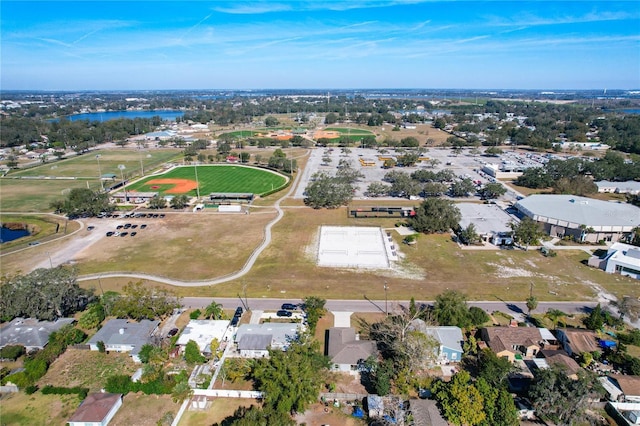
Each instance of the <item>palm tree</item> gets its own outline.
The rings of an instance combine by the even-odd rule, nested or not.
[[[567,314],[557,309],[551,309],[547,311],[547,313],[543,316],[553,322],[553,330],[557,329],[558,323],[562,320],[563,325],[566,326],[566,319]]]
[[[531,296],[526,299],[526,305],[528,310],[528,314],[530,317],[531,312],[536,309],[538,305],[538,301],[536,297],[535,296]]]
[[[207,318],[216,320],[223,319],[225,315],[222,305],[213,301],[208,305],[205,310],[205,317]]]

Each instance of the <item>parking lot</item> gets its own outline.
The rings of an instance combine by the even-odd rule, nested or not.
[[[293,198],[304,199],[304,191],[316,172],[323,172],[334,175],[340,160],[348,160],[352,167],[361,172],[365,176],[356,185],[356,191],[354,199],[368,199],[364,194],[370,183],[381,182],[386,173],[391,170],[382,168],[384,160],[379,157],[395,157],[403,154],[392,149],[387,150],[383,155],[378,149],[358,148],[349,148],[346,153],[342,148],[314,148],[301,177],[301,181],[296,190]],[[491,157],[470,154],[467,150],[463,154],[455,155],[450,148],[431,148],[421,156],[439,161],[433,168],[425,161],[419,162],[413,167],[396,167],[395,170],[405,171],[409,174],[417,170],[426,169],[437,171],[444,169],[450,169],[459,177],[466,177],[484,184],[497,181],[480,170],[485,163],[500,164],[504,161],[528,167],[541,166],[545,158],[518,152],[506,152],[499,157]],[[507,188],[506,201],[515,201],[520,194],[514,192],[511,188]],[[361,165],[361,159],[376,165],[370,166]],[[323,162],[324,157],[331,158],[330,162]]]

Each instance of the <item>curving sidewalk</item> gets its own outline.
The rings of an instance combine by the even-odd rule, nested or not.
[[[103,278],[129,278],[144,279],[180,287],[192,287],[209,286],[223,283],[235,280],[247,274],[251,269],[262,252],[268,247],[271,242],[271,228],[280,221],[284,215],[284,212],[280,206],[281,202],[290,196],[297,186],[302,174],[300,169],[298,169],[295,180],[291,184],[287,193],[277,200],[274,205],[277,212],[276,217],[265,226],[265,234],[262,242],[251,254],[241,269],[235,272],[215,278],[207,280],[193,281],[186,281],[163,277],[150,274],[123,272],[109,272],[85,275],[78,277],[77,281],[82,281],[93,280]]]

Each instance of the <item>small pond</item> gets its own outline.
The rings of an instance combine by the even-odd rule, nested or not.
[[[4,243],[8,242],[30,235],[29,231],[25,229],[11,229],[3,227],[0,227],[0,243]]]

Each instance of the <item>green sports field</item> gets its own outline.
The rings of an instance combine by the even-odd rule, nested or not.
[[[262,194],[285,186],[288,178],[270,171],[257,168],[238,165],[203,165],[197,167],[197,179],[200,195],[208,194],[214,192],[229,192]],[[196,168],[192,166],[176,167],[163,175],[151,176],[126,187],[128,190],[142,192],[156,192],[165,193],[173,188],[176,184],[166,183],[153,183],[154,180],[163,179],[183,179],[196,182]],[[196,189],[186,192],[187,195],[196,196]]]

